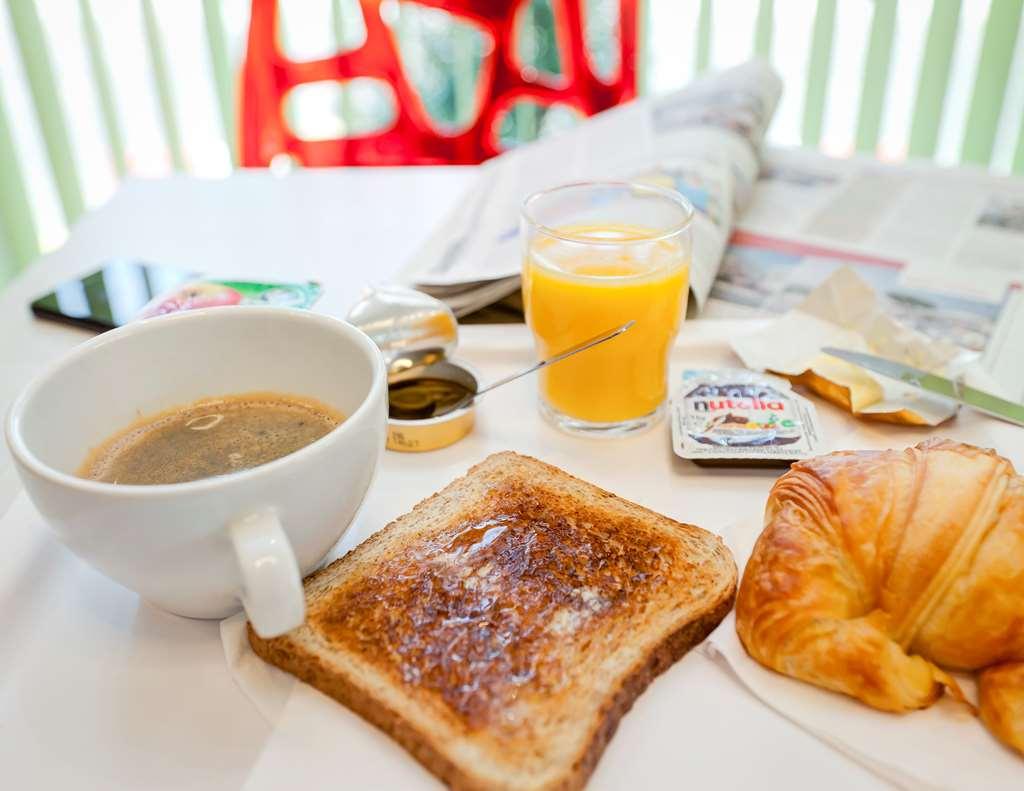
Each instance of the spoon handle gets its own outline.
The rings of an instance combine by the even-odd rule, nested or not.
[[[521,377],[527,375],[605,342],[622,334],[635,325],[635,320],[631,320],[612,330],[605,331],[595,336],[541,361],[528,368],[496,381],[477,391],[474,398]]]

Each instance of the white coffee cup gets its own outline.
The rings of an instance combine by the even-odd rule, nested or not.
[[[12,405],[6,424],[6,438],[29,497],[63,542],[78,556],[157,606],[189,617],[218,618],[233,614],[241,602],[258,634],[274,637],[302,623],[305,611],[301,576],[313,570],[348,527],[368,490],[385,443],[387,410],[386,370],[378,349],[365,334],[343,321],[305,311],[267,307],[219,307],[171,315],[130,324],[84,343],[29,385]],[[91,448],[140,417],[206,397],[264,391],[312,397],[338,409],[347,419],[329,434],[294,453],[258,467],[228,475],[179,484],[130,486],[86,480],[73,475]]]

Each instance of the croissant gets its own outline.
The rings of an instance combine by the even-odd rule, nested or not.
[[[897,712],[927,707],[945,692],[966,703],[959,686],[946,670],[979,671],[979,706],[982,722],[1004,743],[1024,754],[1024,481],[1009,462],[992,451],[940,439],[900,451],[838,452],[795,464],[773,487],[766,506],[765,525],[744,572],[737,599],[735,628],[746,650],[755,660],[775,671],[848,695],[881,710]]]

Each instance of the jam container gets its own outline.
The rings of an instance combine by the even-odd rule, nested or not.
[[[431,296],[407,287],[389,286],[369,290],[348,314],[348,321],[366,333],[381,350],[388,371],[389,403],[387,446],[391,450],[407,452],[429,451],[450,445],[467,435],[473,429],[475,408],[473,398],[480,384],[476,372],[466,363],[451,359],[457,345],[458,329],[456,318],[448,306]]]

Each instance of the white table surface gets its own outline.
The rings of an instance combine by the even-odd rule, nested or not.
[[[190,620],[163,613],[86,566],[53,540],[27,506],[5,451],[0,460],[0,514],[14,501],[0,563],[0,764],[5,788],[241,788],[261,761],[273,730],[233,683],[224,661],[217,623]],[[65,247],[36,264],[0,294],[0,406],[6,406],[31,375],[91,334],[31,318],[29,299],[115,255],[136,257],[217,274],[289,279],[316,278],[326,285],[318,310],[342,316],[365,284],[384,281],[397,271],[470,180],[472,172],[456,168],[305,171],[278,178],[264,172],[241,173],[219,182],[184,179],[127,183],[107,205],[82,219]],[[885,787],[880,780],[757,702],[719,665],[692,651],[640,699],[631,717],[659,718],[667,708],[685,707],[684,730],[659,734],[648,748],[675,756],[677,788],[865,789]],[[727,499],[731,482],[755,476],[754,490],[767,492],[772,477],[750,471],[705,475],[695,467],[665,461],[678,477],[664,484],[703,492],[698,511],[710,507],[709,491]],[[613,741],[599,769],[602,787],[637,787],[630,778],[650,777],[638,768],[653,755],[647,750],[626,750],[627,740]],[[856,433],[860,448],[920,441],[927,434],[860,424],[826,405],[829,425]],[[386,478],[419,464],[438,464],[429,480],[478,460],[460,457],[457,445],[434,458],[406,456],[386,464],[374,487],[396,486]],[[1002,424],[972,415],[943,433],[1010,451]],[[592,460],[596,482],[614,489],[615,455]],[[725,347],[712,322],[704,322],[700,332],[711,359]],[[404,491],[391,507],[408,505],[431,491]],[[539,427],[518,440],[518,450],[547,436]],[[686,516],[684,493],[672,510],[677,519]],[[252,785],[264,787],[267,775],[256,773]],[[723,334],[737,325],[721,324]]]

